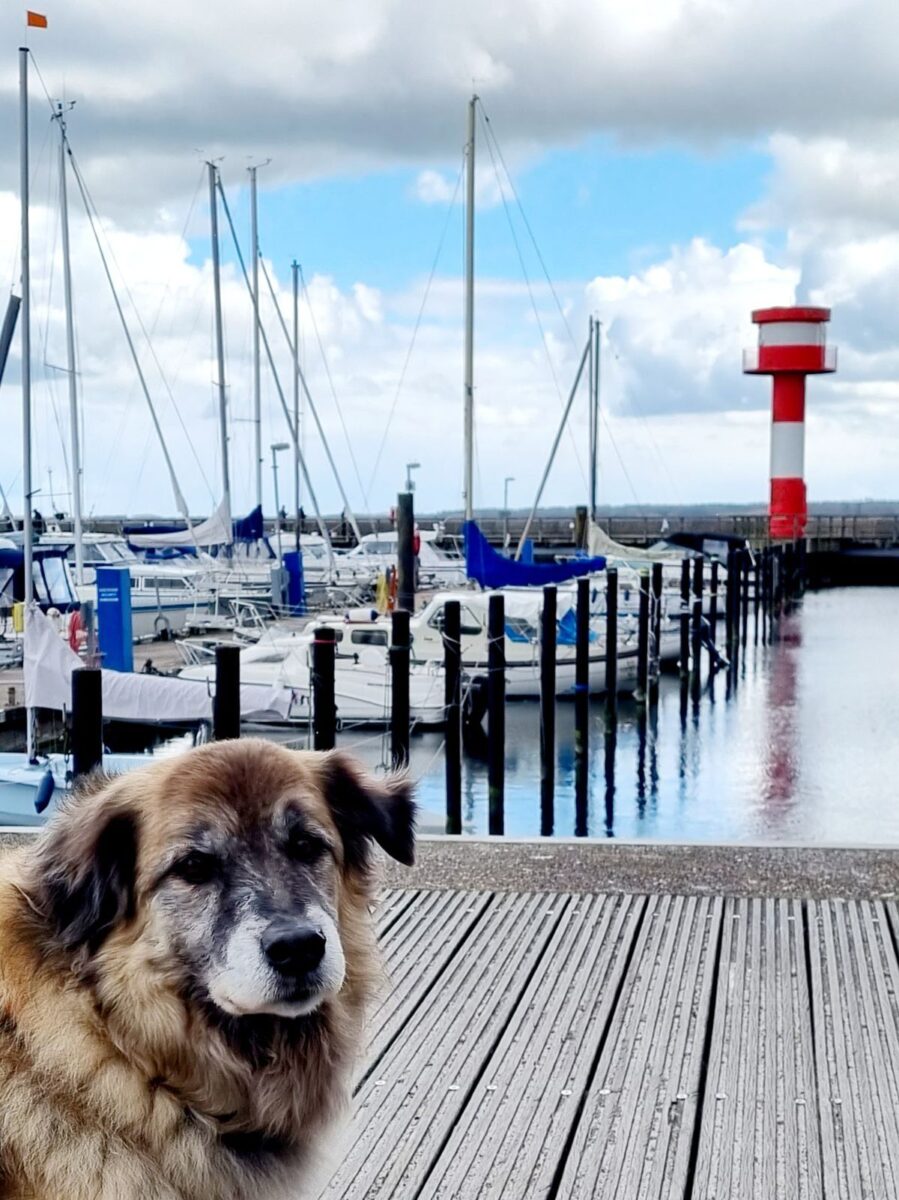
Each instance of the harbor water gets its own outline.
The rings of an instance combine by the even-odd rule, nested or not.
[[[770,645],[755,640],[753,614],[738,669],[719,673],[711,684],[704,675],[700,701],[684,697],[677,674],[662,677],[659,705],[642,721],[634,704],[622,697],[614,746],[606,738],[602,697],[591,705],[586,832],[591,836],[628,839],[866,844],[899,845],[899,737],[899,591],[887,588],[856,588],[808,593],[796,609],[779,620]],[[507,706],[505,833],[522,836],[540,835],[539,705],[517,701]],[[554,835],[569,837],[576,833],[574,704],[558,703]],[[432,819],[445,811],[443,734],[431,733],[412,738],[411,773],[419,781],[418,800]],[[463,764],[463,829],[468,834],[487,833],[487,763],[467,755]],[[374,768],[382,767],[390,753],[387,738],[349,731],[337,739]]]

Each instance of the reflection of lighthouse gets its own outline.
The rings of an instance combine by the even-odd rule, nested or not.
[[[806,489],[804,479],[804,420],[806,375],[834,372],[836,368],[836,351],[826,346],[826,324],[830,318],[830,309],[810,307],[760,309],[752,313],[752,321],[760,327],[758,348],[744,352],[744,372],[748,374],[770,374],[773,378],[771,457],[771,483],[769,513],[771,537],[793,539],[803,536],[807,519]]]

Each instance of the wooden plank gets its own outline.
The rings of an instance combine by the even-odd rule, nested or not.
[[[691,1195],[709,1200],[817,1200],[823,1196],[821,1152],[802,908],[799,901],[747,899],[728,899],[724,912],[721,952],[698,1151]]]
[[[422,893],[417,889],[386,888],[378,898],[374,906],[374,913],[378,929],[379,937],[385,935],[403,912],[416,902]]]
[[[553,939],[552,947],[523,1000],[420,1194],[420,1200],[466,1196],[519,1198],[545,1195],[555,1175],[594,1062],[606,1033],[645,903],[643,898],[581,897],[565,911]]]
[[[881,903],[832,901],[808,903],[809,952],[826,1200],[878,1200],[899,1195],[899,970],[886,911]]]
[[[482,916],[491,902],[491,894],[484,892],[424,892],[391,928],[382,941],[388,985],[369,1015],[368,1026],[371,1031],[366,1059],[366,1073],[375,1066],[419,1004],[423,1002]]]
[[[606,1042],[585,1095],[583,1111],[557,1188],[551,1194],[559,1198],[655,1200],[685,1196],[695,1119],[723,905],[719,899],[650,897],[635,951]]]
[[[342,1163],[320,1195],[329,1198],[415,1197],[499,1041],[571,900],[568,896],[508,895],[496,899],[473,929],[462,954],[455,956],[424,1004],[419,1006],[358,1094],[356,1108],[337,1160]]]

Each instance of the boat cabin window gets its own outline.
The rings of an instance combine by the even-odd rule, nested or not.
[[[468,636],[479,636],[483,631],[483,626],[469,608],[463,605],[460,614],[460,634]],[[445,622],[444,606],[440,606],[428,621],[428,625],[442,633]]]
[[[388,638],[387,631],[383,629],[356,629],[351,632],[351,642],[355,644],[367,645],[388,646]]]
[[[505,635],[511,642],[536,642],[538,638],[538,632],[536,627],[525,619],[517,617],[507,617],[505,621]]]
[[[175,575],[171,576],[155,577],[146,575],[141,577],[145,588],[152,590],[160,589],[164,591],[175,590],[186,590],[190,585],[186,579]]]
[[[59,557],[46,557],[33,563],[33,575],[36,594],[40,602],[55,606],[64,610],[74,603],[75,598],[67,570],[66,559]]]

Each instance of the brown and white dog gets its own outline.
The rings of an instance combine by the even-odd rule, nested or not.
[[[295,753],[258,739],[206,746],[119,778],[92,778],[58,813],[32,845],[0,857],[0,1196],[13,1200],[258,1200],[301,1195],[322,1133],[345,1104],[366,1005],[380,971],[370,913],[373,841],[401,862],[412,863],[414,810],[409,782],[398,776],[375,783],[342,754]]]

